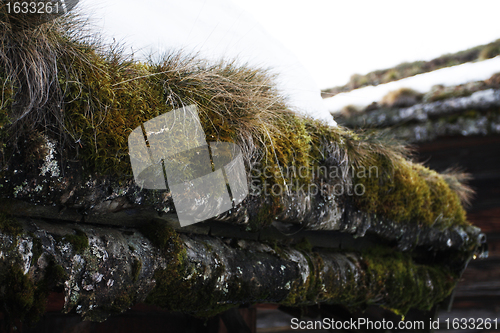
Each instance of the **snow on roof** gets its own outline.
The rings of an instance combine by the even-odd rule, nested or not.
[[[330,98],[325,99],[325,103],[330,112],[335,112],[339,111],[345,106],[350,105],[354,105],[360,108],[365,107],[373,102],[379,102],[387,93],[404,87],[413,89],[420,92],[425,93],[431,90],[432,86],[440,84],[445,86],[462,84],[469,82],[486,80],[494,73],[500,72],[500,55],[494,58],[474,63],[466,63],[451,67],[441,69],[431,72],[417,75],[407,78],[385,84],[381,84],[376,86],[368,86],[344,93],[340,93]]]
[[[291,106],[297,111],[325,121],[331,125],[335,124],[320,95],[320,91],[313,79],[295,56],[278,41],[265,31],[259,23],[243,10],[228,0],[188,0],[178,1],[150,0],[139,2],[132,0],[81,0],[80,5],[81,12],[90,16],[93,26],[110,41],[114,39],[130,47],[135,57],[143,58],[151,55],[156,56],[173,49],[182,49],[189,53],[198,53],[201,57],[215,60],[224,59],[231,60],[235,59],[242,64],[248,63],[250,66],[268,68],[279,75],[277,82],[278,88],[288,99]]]

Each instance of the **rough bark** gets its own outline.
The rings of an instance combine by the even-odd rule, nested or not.
[[[366,126],[380,128],[391,126],[392,132],[396,137],[413,142],[427,142],[442,136],[450,136],[454,135],[465,136],[496,134],[500,133],[500,117],[497,112],[500,105],[500,89],[489,89],[472,93],[472,96],[454,98],[428,103],[421,103],[409,107],[389,109],[383,108],[367,112],[345,119],[339,119],[340,123],[351,128],[366,127]]]
[[[36,297],[43,298],[42,287],[63,288],[65,297],[64,312],[77,311],[84,319],[101,321],[111,314],[122,312],[136,302],[148,302],[172,310],[208,316],[239,304],[270,302],[296,306],[325,302],[353,306],[365,304],[379,304],[404,312],[410,307],[427,308],[447,297],[459,276],[451,270],[416,264],[410,256],[380,251],[342,253],[326,249],[320,250],[286,246],[275,247],[256,241],[217,238],[212,236],[180,234],[161,223],[145,223],[141,233],[135,229],[102,227],[85,224],[55,223],[31,219],[18,219],[24,228],[16,235],[0,234],[0,278],[3,286],[9,283],[6,279],[17,274],[29,288],[31,294],[18,290],[16,294],[2,289],[3,310],[9,315],[22,316],[10,311],[22,302],[23,316],[41,312],[34,307],[42,302]],[[52,273],[62,270],[58,276]]]

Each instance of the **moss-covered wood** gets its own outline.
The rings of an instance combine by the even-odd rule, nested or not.
[[[3,89],[0,112],[0,278],[2,310],[15,319],[23,319],[42,313],[47,290],[62,289],[65,294],[65,311],[75,311],[87,319],[100,321],[143,300],[173,310],[208,316],[241,303],[270,302],[296,306],[327,302],[355,308],[374,303],[404,314],[410,307],[427,309],[447,296],[470,258],[481,251],[483,241],[479,230],[467,223],[461,201],[468,188],[452,175],[440,175],[412,161],[407,150],[400,144],[378,134],[355,132],[296,115],[286,104],[286,99],[275,90],[273,79],[266,71],[223,62],[214,64],[176,52],[150,63],[125,58],[118,48],[110,48],[83,34],[84,30],[75,17],[65,17],[28,29],[11,24],[3,2],[0,6],[0,78]],[[209,222],[178,231],[171,192],[142,189],[133,180],[127,145],[129,133],[149,119],[184,105],[196,105],[207,141],[235,142],[242,148],[251,193],[242,203]],[[288,229],[330,232],[332,237],[348,233],[350,243],[363,244],[369,236],[381,249],[354,246],[348,251],[324,247],[292,246],[282,237]],[[262,234],[271,225],[283,231],[280,238]]]
[[[500,54],[500,39],[487,44],[478,46],[452,54],[446,54],[429,61],[415,61],[410,63],[406,62],[400,64],[392,68],[373,71],[364,75],[356,74],[352,75],[349,82],[345,85],[326,89],[322,91],[323,98],[332,97],[339,93],[349,91],[366,86],[374,86],[398,80],[420,74],[429,72],[443,68],[454,66],[468,62],[480,61],[492,58]]]
[[[82,28],[75,18],[67,17],[30,29],[20,30],[6,21],[2,22],[4,47],[1,55],[4,84],[0,138],[2,145],[0,196],[46,205],[77,209],[83,217],[127,209],[150,209],[160,212],[175,212],[169,193],[142,191],[133,184],[127,144],[128,134],[144,122],[182,105],[195,104],[198,108],[207,141],[227,141],[237,143],[243,150],[253,194],[237,211],[221,219],[243,222],[253,229],[268,225],[274,220],[314,225],[318,228],[332,229],[342,215],[343,206],[347,203],[368,213],[378,214],[403,224],[434,225],[438,227],[467,226],[463,211],[455,193],[446,186],[438,175],[411,163],[403,148],[380,137],[327,126],[317,121],[295,115],[288,107],[284,98],[275,91],[272,77],[262,70],[243,67],[230,63],[211,64],[193,57],[171,54],[155,62],[141,63],[124,57],[118,48],[109,49],[82,34]],[[445,201],[448,205],[432,204],[438,200]]]
[[[355,309],[371,304],[381,305],[403,314],[410,308],[427,310],[450,294],[458,278],[458,273],[446,265],[422,264],[413,258],[411,253],[402,253],[389,247],[379,247],[370,250],[346,252],[300,246],[296,247],[281,245],[278,251],[263,242],[224,239],[208,236],[179,234],[164,224],[146,223],[141,230],[80,226],[88,239],[88,247],[82,251],[64,236],[73,233],[73,224],[53,224],[40,220],[19,220],[24,230],[18,236],[1,233],[0,280],[5,287],[0,293],[1,310],[13,319],[23,319],[31,315],[41,315],[48,290],[63,289],[65,298],[64,311],[80,313],[84,319],[101,321],[112,314],[124,311],[137,302],[147,302],[167,309],[203,316],[209,316],[236,305],[267,302],[296,306],[323,303],[339,304]],[[32,260],[35,242],[42,244],[42,251],[37,260]]]
[[[426,95],[428,100],[408,107],[375,107],[374,109],[343,114],[336,118],[339,123],[352,129],[369,128],[381,130],[390,128],[393,136],[411,143],[420,143],[432,141],[440,137],[455,136],[475,136],[498,135],[500,131],[500,105],[499,74],[495,74],[489,79],[483,82],[474,82],[468,85],[447,87],[438,87]]]

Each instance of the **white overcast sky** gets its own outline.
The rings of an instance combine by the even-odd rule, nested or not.
[[[345,84],[353,73],[363,74],[374,70],[388,68],[405,61],[428,60],[446,53],[451,53],[496,40],[500,38],[500,0],[484,1],[443,0],[393,1],[346,1],[324,0],[292,1],[288,0],[231,0],[253,15],[267,30],[293,52],[308,70],[320,88],[325,88]]]
[[[499,22],[500,0],[484,0],[468,1],[459,0],[379,1],[293,0],[230,0],[256,19],[266,30],[297,56],[302,65],[307,69],[320,88],[325,88],[346,83],[353,73],[366,73],[373,70],[391,67],[404,61],[429,60],[435,57],[493,41],[500,38],[500,27]],[[183,16],[200,16],[200,11],[205,11],[215,1],[209,0],[190,1],[188,10],[181,14],[173,13],[163,13],[166,21],[174,15]],[[113,0],[79,0],[83,3],[92,2],[106,3]],[[143,0],[144,4],[155,1]],[[166,3],[174,1],[163,0]],[[132,20],[124,17],[128,21]]]
[[[327,105],[320,99],[319,89],[345,84],[353,73],[363,74],[373,70],[391,67],[404,61],[429,60],[435,57],[493,41],[500,38],[500,27],[498,20],[500,0],[455,1],[441,0],[398,1],[274,0],[141,0],[80,0],[81,12],[90,16],[98,33],[122,42],[132,49],[137,56],[163,52],[180,48],[190,52],[198,52],[205,58],[236,58],[253,66],[270,67],[281,76],[277,86],[288,96],[296,110],[305,112],[317,118],[332,122]]]

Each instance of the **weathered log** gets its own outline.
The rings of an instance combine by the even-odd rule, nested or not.
[[[49,290],[65,291],[65,312],[75,312],[90,320],[100,321],[141,301],[172,310],[206,317],[240,304],[271,302],[289,306],[329,303],[355,307],[378,304],[403,314],[411,307],[427,310],[448,296],[471,257],[483,253],[485,237],[467,221],[459,194],[468,191],[458,180],[445,177],[410,160],[405,147],[377,135],[356,133],[296,115],[274,88],[271,77],[267,72],[225,63],[211,65],[204,61],[178,55],[169,56],[155,65],[126,61],[118,50],[107,51],[79,36],[76,22],[60,20],[20,34],[10,23],[5,7],[0,4],[3,32],[0,63],[4,97],[0,111],[0,311],[8,318],[30,320],[40,315]],[[152,136],[140,131],[150,121],[186,105],[198,107],[200,142],[228,142],[241,148],[247,183],[252,193],[246,199],[207,221],[181,229],[164,168],[151,183],[160,184],[161,190],[148,190],[135,183],[128,139],[137,128],[144,150]],[[206,159],[204,176],[216,171],[214,156]],[[162,149],[180,144],[175,136],[159,145]],[[164,167],[168,156],[162,155],[153,162]],[[160,127],[153,133],[165,133],[174,127]],[[187,208],[198,211],[206,206],[196,203]]]
[[[468,210],[467,219],[481,228],[488,238],[489,258],[481,261],[471,261],[453,293],[454,297],[453,308],[462,309],[459,317],[473,320],[482,316],[480,310],[486,311],[499,306],[498,297],[498,280],[499,276],[498,263],[498,229],[500,197],[497,190],[500,185],[499,168],[500,149],[499,122],[500,116],[498,82],[499,74],[484,82],[476,82],[461,86],[441,88],[436,90],[438,98],[447,98],[437,102],[420,104],[405,108],[382,109],[353,114],[345,119],[345,124],[354,128],[362,124],[381,129],[388,125],[393,135],[414,142],[419,159],[435,170],[444,170],[455,165],[471,174],[470,185],[477,193]],[[456,98],[448,98],[458,93],[471,96]],[[486,90],[473,93],[478,89],[486,88],[495,88]],[[495,83],[495,87],[487,87],[489,83]]]
[[[381,108],[367,112],[360,113],[348,118],[340,118],[338,122],[351,128],[365,127],[382,128],[390,127],[393,135],[406,141],[418,143],[432,141],[439,137],[452,136],[458,136],[491,135],[500,133],[500,118],[498,109],[500,105],[500,89],[488,89],[475,92],[466,97],[459,97],[428,103],[420,103],[406,108]]]
[[[7,316],[22,317],[40,314],[44,299],[43,291],[46,286],[63,288],[65,297],[64,312],[75,311],[88,320],[101,321],[112,314],[122,312],[137,302],[148,302],[168,309],[207,316],[240,304],[268,302],[294,306],[315,304],[321,302],[351,306],[366,304],[378,304],[404,312],[410,307],[428,309],[449,295],[459,276],[450,270],[415,263],[410,256],[385,250],[344,253],[330,250],[315,250],[283,246],[274,248],[261,242],[217,238],[208,236],[180,234],[161,223],[156,222],[145,223],[141,233],[135,229],[100,227],[85,224],[55,223],[31,219],[18,219],[22,226],[15,235],[2,233],[0,245],[0,281],[10,289],[2,293],[3,309]]]

